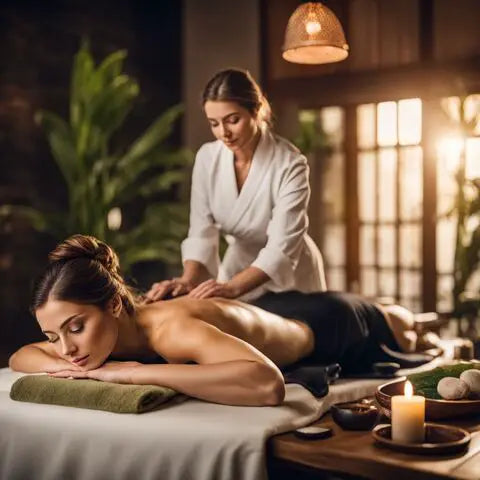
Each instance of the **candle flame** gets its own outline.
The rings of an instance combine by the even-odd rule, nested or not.
[[[410,381],[406,381],[404,389],[404,394],[407,398],[411,398],[413,394],[413,389],[412,385]]]

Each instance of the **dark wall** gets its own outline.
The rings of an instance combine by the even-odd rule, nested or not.
[[[97,62],[116,49],[127,48],[129,55],[126,64],[126,71],[138,79],[141,89],[141,96],[125,127],[114,140],[117,148],[127,144],[140,133],[167,107],[181,101],[181,0],[163,0],[157,3],[146,0],[51,0],[47,1],[5,0],[0,5],[0,205],[8,203],[26,203],[53,211],[68,199],[62,178],[51,156],[44,136],[33,121],[34,112],[40,108],[54,111],[65,117],[68,113],[69,78],[73,56],[78,49],[82,38],[88,36],[93,54]],[[43,269],[47,254],[57,241],[46,234],[37,234],[28,226],[16,220],[0,224],[0,366],[4,366],[9,354],[25,342],[41,339],[38,328],[28,312],[32,279]],[[181,140],[177,132],[172,143],[180,144]]]

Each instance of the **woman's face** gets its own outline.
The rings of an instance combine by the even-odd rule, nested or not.
[[[104,363],[114,349],[118,336],[118,323],[112,312],[108,308],[104,310],[92,305],[86,305],[68,301],[50,299],[36,311],[37,319],[42,330],[54,347],[58,355],[62,358],[86,371],[97,368]]]
[[[204,106],[205,113],[210,125],[212,132],[217,139],[222,141],[233,152],[247,148],[253,142],[258,131],[258,126],[257,119],[246,109],[235,102],[217,101],[207,101]]]

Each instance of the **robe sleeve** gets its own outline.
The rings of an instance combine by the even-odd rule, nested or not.
[[[260,251],[252,265],[264,271],[278,287],[286,290],[295,288],[295,277],[294,272],[299,260],[302,249],[304,235],[308,227],[307,207],[310,195],[310,189],[308,179],[309,171],[306,159],[303,155],[294,159],[284,173],[279,189],[277,198],[272,212],[272,216],[267,229],[267,243]]]
[[[181,243],[182,261],[190,260],[194,260],[204,265],[213,278],[217,278],[220,260],[219,257],[219,230],[214,220],[208,197],[208,166],[205,161],[208,160],[209,154],[207,146],[203,146],[197,154],[194,165],[192,179],[190,205],[190,220],[188,237]]]

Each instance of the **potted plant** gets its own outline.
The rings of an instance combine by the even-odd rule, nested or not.
[[[451,214],[455,215],[457,222],[453,273],[454,277],[453,292],[453,316],[460,320],[466,317],[470,319],[468,331],[464,333],[459,322],[459,333],[472,337],[476,337],[476,332],[474,321],[478,316],[480,308],[480,293],[477,287],[472,287],[471,282],[479,268],[480,260],[480,178],[466,178],[466,152],[465,148],[467,137],[474,135],[480,120],[479,104],[475,104],[475,110],[472,114],[467,112],[467,96],[462,96],[456,104],[449,102],[450,108],[447,112],[449,118],[461,138],[462,147],[460,151],[458,165],[455,175],[457,191]]]
[[[68,121],[49,111],[38,111],[34,118],[46,134],[52,154],[59,167],[67,186],[68,202],[62,211],[44,212],[27,205],[0,205],[0,220],[14,215],[27,219],[36,230],[48,232],[60,241],[73,233],[91,234],[111,244],[119,254],[123,270],[128,271],[137,261],[160,260],[167,263],[179,263],[179,243],[186,235],[188,206],[174,192],[185,185],[192,159],[191,153],[185,149],[172,150],[164,145],[182,111],[181,105],[174,106],[158,117],[143,134],[121,153],[111,149],[111,138],[122,126],[140,92],[138,83],[123,71],[123,64],[127,54],[124,50],[115,51],[96,66],[86,42],[75,55],[71,77],[70,112]],[[141,197],[147,205],[129,227],[122,224],[122,209]],[[171,200],[159,202],[155,198],[167,192]]]

